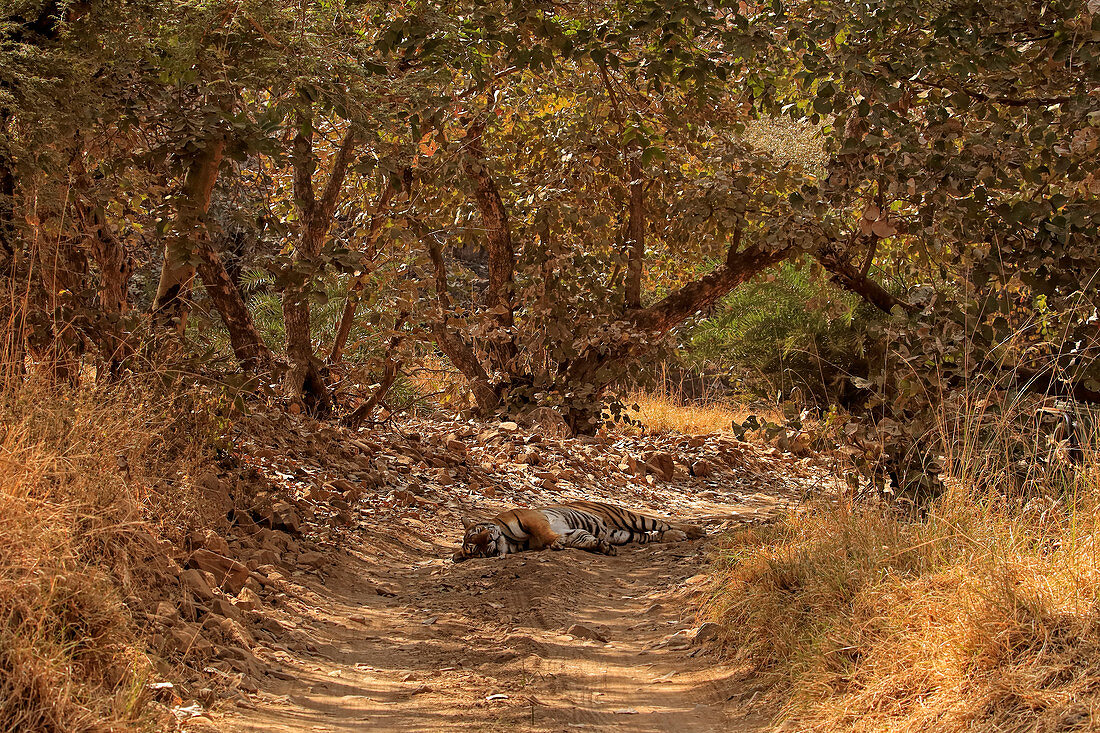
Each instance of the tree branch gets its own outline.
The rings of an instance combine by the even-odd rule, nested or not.
[[[489,281],[485,299],[489,308],[501,308],[498,318],[503,326],[512,326],[513,312],[511,288],[514,278],[515,256],[508,216],[498,189],[489,171],[482,142],[484,127],[484,117],[478,117],[469,127],[466,135],[468,155],[463,162],[466,175],[475,183],[475,199],[486,231],[489,259]]]
[[[856,294],[886,313],[891,313],[894,307],[900,307],[910,313],[920,310],[919,307],[896,297],[871,278],[859,268],[852,264],[846,253],[839,252],[834,243],[830,242],[819,248],[815,255],[820,263],[833,274],[832,280],[842,287]]]

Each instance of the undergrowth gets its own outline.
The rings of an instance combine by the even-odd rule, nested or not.
[[[1096,539],[1100,523],[1100,461],[1091,453],[1072,471],[1052,464],[1042,481],[1033,476],[1026,494],[1006,492],[1001,473],[990,473],[992,452],[973,453],[973,440],[959,440],[969,448],[945,462],[952,468],[946,490],[919,518],[883,504],[857,503],[843,498],[821,499],[800,509],[779,525],[745,531],[730,537],[716,556],[712,592],[704,615],[723,624],[726,649],[765,676],[783,717],[796,721],[796,729],[824,731],[1043,731],[1094,730],[1100,717],[1100,566]]]
[[[193,490],[195,472],[208,461],[207,419],[192,398],[175,399],[160,393],[121,388],[61,389],[31,381],[0,398],[0,731],[101,731],[160,727],[148,706],[147,681],[152,671],[139,630],[138,612],[151,589],[149,573],[163,561],[163,538],[179,534],[211,510]]]

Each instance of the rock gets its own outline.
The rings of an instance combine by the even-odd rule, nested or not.
[[[511,421],[500,422],[499,426],[500,430],[511,433],[517,432],[519,429],[518,423]]]
[[[399,506],[409,507],[410,506],[432,505],[432,502],[426,500],[407,490],[402,489],[394,492],[394,497]]]
[[[255,561],[257,567],[267,565],[277,565],[280,560],[280,555],[276,550],[269,548],[263,548],[251,554],[250,561]]]
[[[327,558],[325,553],[314,551],[307,551],[298,556],[298,564],[305,565],[315,568],[319,568],[326,562]]]
[[[386,597],[396,597],[400,590],[395,586],[385,583],[380,583],[376,582],[373,587],[375,594]]]
[[[273,529],[281,530],[293,534],[298,534],[300,527],[300,521],[297,514],[292,506],[286,502],[280,501],[273,504],[270,511],[270,522]]]
[[[225,598],[217,597],[209,604],[211,612],[224,617],[240,621],[241,611]]]
[[[225,482],[221,480],[215,471],[209,470],[195,479],[195,488],[198,489],[204,505],[214,510],[221,516],[225,516],[235,507],[229,495],[228,487]]]
[[[198,600],[207,602],[213,599],[213,594],[210,586],[201,572],[196,569],[183,570],[180,575],[180,579],[183,586],[193,594]]]
[[[260,660],[245,647],[241,646],[228,646],[218,649],[217,655],[228,662],[234,670],[256,677],[264,671],[265,664]]]
[[[705,622],[695,630],[692,640],[693,644],[702,644],[718,638],[721,632],[721,628],[718,623],[710,622]]]
[[[331,483],[334,489],[343,493],[356,491],[357,487],[351,482],[345,479],[334,479]]]
[[[236,607],[243,611],[256,611],[263,607],[262,600],[256,590],[247,586],[238,593],[236,601]]]
[[[693,476],[701,478],[709,477],[714,472],[711,465],[706,459],[701,459],[694,462],[691,466],[691,472]]]
[[[684,649],[690,646],[693,640],[690,630],[683,629],[673,634],[659,645],[672,649]]]
[[[308,490],[307,495],[310,500],[319,503],[326,503],[335,495],[334,492],[319,486],[311,486]]]
[[[236,619],[228,617],[223,617],[219,625],[224,633],[230,638],[236,641],[237,644],[247,649],[252,647],[255,643],[255,640],[250,633],[246,630],[241,622]]]
[[[607,643],[608,639],[600,632],[588,626],[580,624],[574,624],[567,629],[568,634],[577,638]]]
[[[549,407],[537,407],[524,415],[525,421],[532,430],[547,437],[562,438],[570,437],[571,433],[567,423],[557,411]]]
[[[229,547],[227,541],[211,529],[198,531],[192,532],[189,537],[193,549],[207,549],[218,554],[229,555]]]
[[[671,454],[664,452],[652,452],[647,457],[645,462],[646,468],[666,481],[671,481],[675,472],[675,461]]]
[[[207,655],[213,651],[213,646],[201,633],[201,628],[194,624],[182,623],[169,629],[168,634],[173,646],[182,654],[194,654]]]
[[[229,591],[235,595],[240,592],[249,577],[249,569],[240,562],[204,549],[200,549],[193,552],[188,560],[188,564],[203,571],[211,573],[214,577],[216,585]]]
[[[154,619],[163,625],[168,626],[178,623],[181,619],[179,609],[167,602],[161,600],[157,605],[154,615]]]
[[[448,451],[462,457],[466,455],[467,451],[466,444],[458,439],[451,438],[446,441],[446,447]]]

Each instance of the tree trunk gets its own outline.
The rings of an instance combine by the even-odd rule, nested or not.
[[[315,196],[312,177],[316,169],[316,159],[313,148],[313,116],[308,104],[297,112],[297,131],[293,142],[294,189],[296,205],[300,213],[301,231],[297,246],[295,261],[296,272],[283,293],[283,314],[289,367],[285,375],[284,386],[289,399],[317,415],[331,411],[332,403],[320,360],[316,358],[312,342],[309,298],[312,291],[312,272],[329,229],[347,172],[354,155],[356,140],[355,129],[349,127],[335,156],[326,186],[319,201]]]
[[[516,261],[508,216],[498,189],[488,169],[482,142],[484,120],[480,118],[469,129],[466,139],[468,155],[464,159],[464,168],[467,175],[475,184],[475,198],[485,231],[489,258],[489,280],[485,298],[485,305],[496,312],[497,319],[503,327],[511,327],[513,322],[512,288]]]
[[[404,337],[400,331],[407,319],[407,314],[401,314],[394,326],[395,333],[390,340],[385,357],[385,364],[382,378],[369,399],[344,418],[343,423],[349,427],[358,428],[365,421],[371,418],[377,408],[382,402],[399,375],[402,363],[395,355]]]
[[[890,313],[894,307],[899,307],[908,312],[916,312],[920,308],[894,296],[877,282],[867,276],[871,259],[870,255],[865,267],[860,268],[851,263],[848,255],[840,251],[833,242],[829,242],[818,249],[815,255],[819,262],[831,273],[833,282],[857,295],[886,313]]]
[[[71,237],[65,235],[63,218],[69,208],[67,202],[58,210],[47,211],[39,210],[33,214],[34,244],[35,259],[46,323],[40,334],[46,339],[38,342],[34,354],[36,361],[51,371],[56,380],[74,385],[79,383],[81,361],[86,345],[84,333],[90,304],[82,302],[81,294],[85,291],[88,266],[86,255]]]
[[[623,334],[618,339],[588,349],[576,358],[563,364],[560,370],[564,384],[571,388],[580,385],[589,385],[598,392],[605,390],[613,376],[603,373],[607,368],[627,358],[635,358],[651,347],[661,337],[696,313],[709,308],[740,285],[769,267],[792,255],[793,250],[785,248],[771,251],[751,247],[740,250],[741,233],[739,229],[735,234],[723,265],[715,271],[682,287],[650,307],[629,312],[623,320],[607,330]]]
[[[641,166],[637,160],[632,158],[629,167],[629,174],[631,178],[629,185],[629,201],[627,229],[628,264],[625,285],[625,305],[628,310],[641,308],[641,286],[645,253],[645,188],[643,183]]]
[[[354,321],[357,308],[363,290],[370,275],[369,267],[377,253],[377,241],[382,228],[383,212],[392,195],[394,187],[387,182],[384,188],[370,220],[364,251],[362,269],[360,273],[352,282],[347,293],[337,331],[328,359],[328,364],[335,364],[341,361]]]
[[[14,215],[16,188],[12,162],[5,147],[0,147],[0,389],[9,389],[22,382],[25,369],[25,297],[18,286],[21,254],[22,247],[19,241]],[[0,131],[6,132],[8,121],[5,116],[0,127]]]
[[[156,331],[173,330],[181,337],[185,332],[195,267],[192,261],[197,245],[205,241],[207,236],[204,219],[207,212],[224,150],[224,140],[218,139],[210,142],[204,150],[191,161],[185,178],[175,230],[166,243],[158,288],[152,306],[153,324]]]
[[[198,252],[199,257],[198,272],[208,293],[228,332],[234,353],[246,373],[256,374],[270,372],[273,365],[272,355],[257,328],[238,288],[226,271],[219,255],[208,244],[199,247]]]

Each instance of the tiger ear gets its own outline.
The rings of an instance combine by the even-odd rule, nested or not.
[[[475,525],[475,522],[466,517],[463,517],[462,520],[464,530],[468,530]]]

